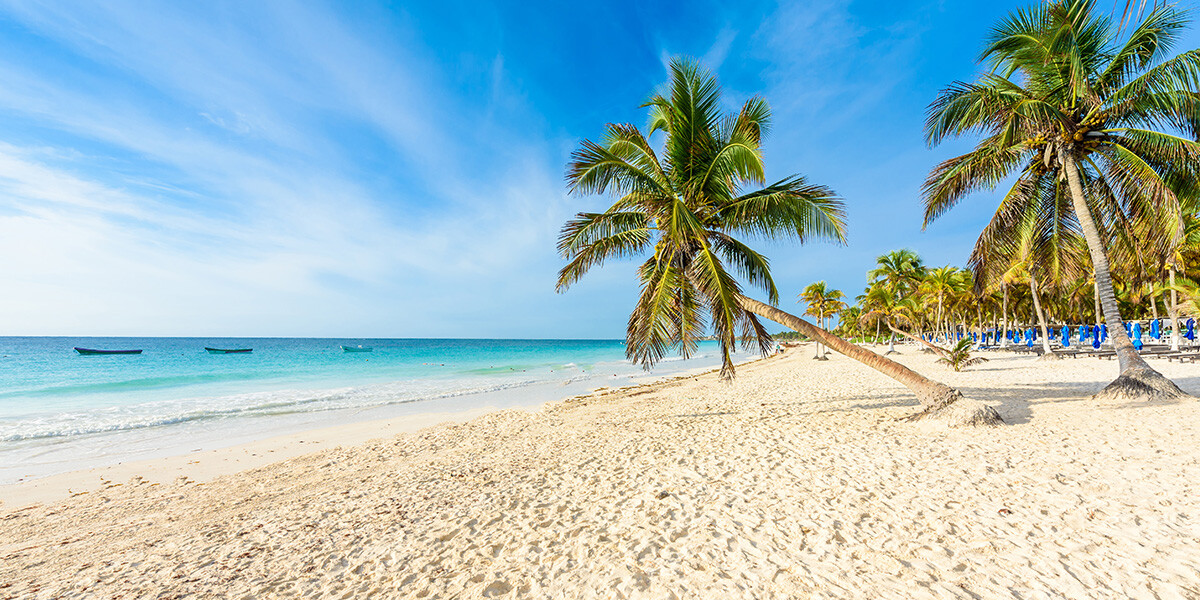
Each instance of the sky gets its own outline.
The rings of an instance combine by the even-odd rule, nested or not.
[[[876,256],[897,248],[913,248],[931,265],[961,264],[998,201],[998,193],[980,192],[923,231],[919,187],[932,165],[969,148],[970,139],[927,148],[922,131],[926,107],[941,87],[978,75],[977,56],[989,26],[1023,3],[868,1],[690,3],[438,2],[36,2],[0,1],[0,335],[288,336],[311,337],[620,338],[637,293],[633,261],[609,263],[562,294],[555,293],[557,231],[575,212],[603,210],[611,198],[567,194],[564,167],[582,139],[598,139],[606,122],[646,123],[642,102],[666,81],[666,63],[675,55],[696,57],[719,77],[730,111],[756,93],[771,102],[774,125],[763,149],[770,181],[797,174],[834,189],[845,201],[849,218],[848,244],[753,241],[769,257],[785,311],[805,285],[821,279],[853,296],[861,292]],[[1200,47],[1200,36],[1190,29],[1179,49]]]

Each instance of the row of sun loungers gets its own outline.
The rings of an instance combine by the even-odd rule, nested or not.
[[[1169,346],[1146,346],[1138,353],[1144,358],[1165,358],[1169,361],[1179,360],[1181,362],[1193,363],[1200,359],[1200,348],[1172,351]],[[1103,347],[1099,349],[1085,348],[1053,348],[1054,353],[1066,358],[1093,357],[1113,360],[1116,356],[1116,352],[1110,347]],[[1015,345],[1004,348],[993,346],[980,348],[986,350],[1006,350],[1017,353],[1030,353],[1041,355],[1044,351],[1040,344],[1032,347],[1020,345]]]

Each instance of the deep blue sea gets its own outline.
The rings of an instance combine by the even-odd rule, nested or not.
[[[482,402],[499,407],[530,406],[604,386],[621,385],[646,374],[625,359],[622,340],[305,339],[273,338],[122,338],[0,337],[0,484],[31,477],[175,452],[186,446],[212,447],[302,428],[346,422],[351,414],[363,418],[478,408]],[[717,366],[715,343],[703,343],[698,355],[688,360],[668,359],[651,376]],[[74,346],[103,349],[143,349],[143,354],[87,356],[74,352]],[[254,349],[252,353],[216,355],[204,351],[205,347]],[[373,352],[343,352],[342,345],[372,347]]]

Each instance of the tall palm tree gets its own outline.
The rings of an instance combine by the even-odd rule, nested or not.
[[[902,298],[915,291],[925,274],[926,269],[920,256],[911,249],[899,249],[877,257],[877,267],[867,272],[869,281],[882,283]]]
[[[808,308],[805,314],[816,317],[819,325],[823,328],[828,329],[826,321],[827,317],[840,310],[845,305],[842,301],[845,296],[840,290],[829,289],[825,281],[818,281],[807,286],[799,295],[799,301],[806,303]],[[821,344],[817,341],[814,359],[826,361]]]
[[[1176,193],[1197,183],[1200,172],[1200,146],[1191,140],[1200,135],[1200,99],[1195,92],[1200,78],[1200,51],[1191,51],[1167,59],[1166,54],[1186,23],[1182,12],[1170,6],[1155,7],[1122,43],[1109,18],[1095,14],[1095,0],[1060,0],[1018,11],[994,27],[980,59],[992,68],[973,83],[957,82],[942,91],[930,107],[926,131],[931,146],[947,138],[974,132],[985,136],[972,152],[945,161],[932,170],[924,187],[926,225],[975,189],[994,186],[1015,172],[1019,176],[1005,198],[1030,204],[1045,203],[1060,195],[1068,198],[1087,244],[1101,302],[1120,363],[1120,376],[1100,393],[1099,397],[1177,397],[1185,394],[1138,356],[1122,325],[1105,247],[1105,230],[1120,227],[1123,221],[1177,204]]]
[[[954,293],[956,281],[959,277],[957,267],[945,266],[928,270],[918,284],[920,290],[936,300],[936,315],[935,328],[942,328],[942,332],[946,335],[945,339],[949,341],[950,329],[944,319],[944,310],[947,297]]]
[[[637,269],[642,289],[627,326],[627,356],[649,368],[674,347],[686,356],[694,352],[707,321],[721,346],[723,377],[733,377],[734,369],[730,356],[739,329],[766,353],[772,341],[757,317],[766,317],[800,332],[903,383],[920,399],[924,409],[918,416],[938,415],[963,424],[1001,423],[996,411],[977,402],[963,401],[961,393],[836,336],[778,308],[744,296],[736,275],[765,292],[771,303],[779,302],[767,259],[733,236],[752,235],[770,238],[845,240],[842,201],[828,188],[807,183],[803,177],[791,176],[763,188],[746,191],[742,187],[762,185],[765,176],[760,144],[771,115],[765,99],[750,98],[736,115],[723,115],[718,81],[694,61],[672,60],[667,95],[655,95],[644,105],[650,109],[649,132],[645,137],[633,124],[610,124],[602,143],[583,141],[568,167],[567,181],[572,194],[613,194],[618,200],[602,213],[580,213],[564,225],[557,248],[568,262],[559,273],[558,290],[565,291],[592,267],[612,258],[627,258],[650,252],[651,256]],[[662,160],[646,137],[662,131]]]

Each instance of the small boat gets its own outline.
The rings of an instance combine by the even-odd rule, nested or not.
[[[372,352],[374,348],[370,347],[365,347],[361,345],[357,346],[350,346],[342,345],[343,352]]]
[[[211,354],[225,354],[244,353],[248,353],[252,352],[252,348],[234,349],[223,349],[217,348],[205,347],[206,351]]]
[[[142,354],[142,349],[122,350],[112,350],[90,349],[86,348],[76,347],[74,348],[80,355],[106,355],[129,354]]]

